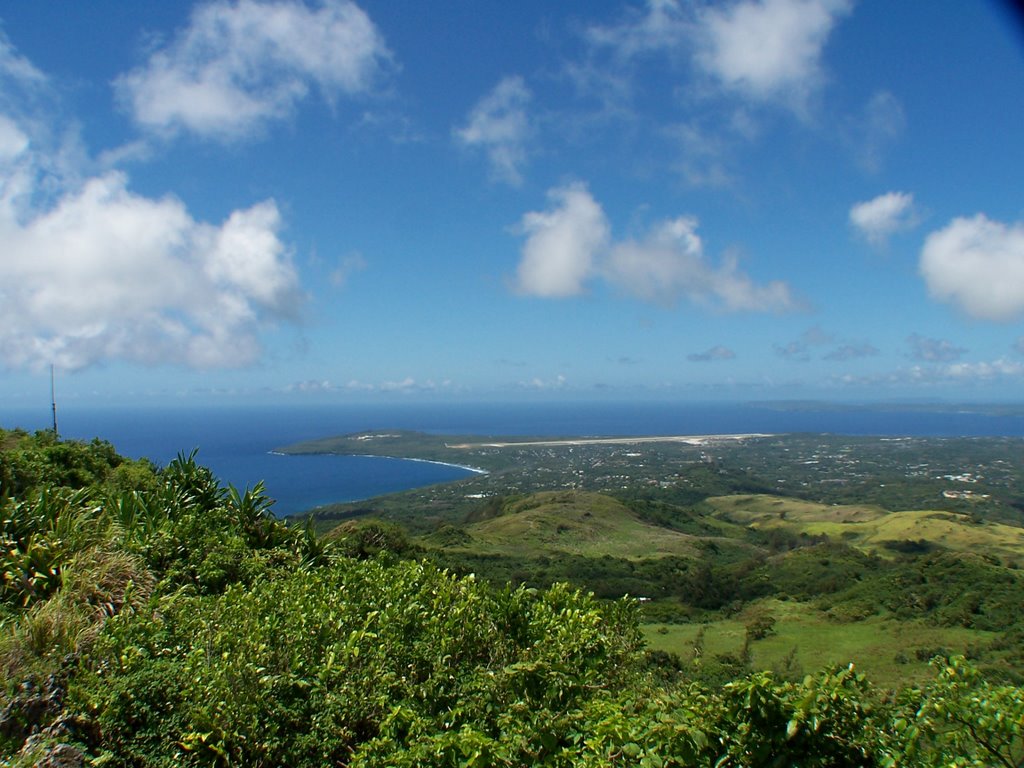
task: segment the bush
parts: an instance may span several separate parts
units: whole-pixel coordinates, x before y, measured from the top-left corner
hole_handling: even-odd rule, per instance
[[[303,574],[276,573],[249,588],[231,587],[220,597],[185,597],[161,604],[157,613],[118,616],[74,689],[75,702],[84,714],[97,718],[105,740],[98,746],[115,764],[130,764],[141,755],[174,755],[188,763],[309,766],[347,762],[363,743],[372,755],[412,748],[428,735],[470,730],[495,734],[510,717],[527,742],[536,739],[532,728],[548,727],[558,713],[579,708],[598,691],[621,688],[638,662],[640,641],[633,609],[628,603],[602,608],[591,598],[561,585],[536,596],[523,589],[497,591],[422,564],[340,561],[330,568]]]

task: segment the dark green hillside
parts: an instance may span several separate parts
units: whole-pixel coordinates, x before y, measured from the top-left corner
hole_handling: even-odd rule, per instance
[[[275,519],[260,486],[246,491],[221,487],[194,456],[180,456],[165,468],[126,462],[101,443],[62,443],[45,434],[1,433],[0,466],[6,484],[0,502],[3,568],[0,620],[0,763],[11,766],[166,768],[173,766],[554,766],[874,766],[1019,765],[1023,757],[1024,690],[988,680],[963,658],[940,658],[922,685],[883,695],[851,666],[831,666],[801,678],[753,670],[751,658],[719,659],[702,668],[670,653],[646,653],[636,600],[606,601],[546,577],[564,569],[583,579],[603,562],[608,576],[670,587],[677,602],[701,589],[709,606],[723,602],[716,589],[745,589],[759,561],[789,589],[812,592],[814,570],[798,558],[845,558],[857,568],[856,550],[788,549],[760,559],[759,531],[732,545],[656,525],[621,500],[586,494],[527,496],[487,505],[464,530],[448,525],[417,544],[391,521],[355,520],[323,538]],[[514,551],[473,554],[474,534],[498,548],[501,525],[519,520],[518,535],[556,516],[577,516],[568,530],[577,552],[552,549],[560,533],[542,530],[530,544],[536,560],[518,562],[527,570],[546,561],[545,589],[511,586],[445,570],[426,560],[460,550],[463,557],[515,562]],[[686,544],[686,551],[641,557],[625,539],[639,532]],[[979,574],[913,559],[922,579],[939,572],[944,590]],[[680,525],[721,534],[734,529],[679,513]],[[618,536],[616,555],[590,550]],[[770,637],[771,627],[763,615],[758,627]],[[989,580],[989,592],[1007,584]]]

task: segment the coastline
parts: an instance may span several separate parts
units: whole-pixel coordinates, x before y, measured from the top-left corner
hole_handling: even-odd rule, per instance
[[[308,455],[330,455],[385,459],[400,461],[407,461],[424,463],[464,470],[475,474],[484,475],[491,474],[488,470],[468,465],[421,458],[364,453],[353,454],[347,453],[328,453],[316,454],[288,453],[276,450],[271,450],[266,452],[269,455],[288,457]]]
[[[491,473],[487,470],[467,465],[428,459],[374,454],[345,454],[377,458],[383,458],[404,461],[409,461],[425,463],[455,468],[471,472],[475,474],[486,475]]]

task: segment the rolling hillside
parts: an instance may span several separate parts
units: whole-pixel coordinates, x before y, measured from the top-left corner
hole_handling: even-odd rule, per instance
[[[564,553],[593,557],[607,556],[634,559],[674,555],[695,558],[697,537],[641,521],[624,503],[602,494],[579,492],[544,492],[506,503],[497,516],[467,525],[464,530],[470,538],[462,547],[488,553],[514,554],[523,556]]]
[[[902,551],[925,551],[936,548],[966,553],[983,553],[999,559],[1003,564],[1016,566],[1024,562],[1024,528],[988,521],[979,521],[966,514],[932,510],[888,511],[873,505],[827,505],[768,495],[734,495],[709,498],[706,502],[721,519],[759,529],[783,528],[812,536],[823,535],[881,555]]]

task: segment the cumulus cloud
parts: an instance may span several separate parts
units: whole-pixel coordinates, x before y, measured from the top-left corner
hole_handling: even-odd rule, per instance
[[[698,222],[694,217],[681,217],[658,225],[641,241],[630,240],[615,244],[603,271],[610,282],[638,298],[668,305],[682,298],[694,303],[713,305],[729,311],[787,311],[795,308],[795,302],[786,284],[778,280],[760,286],[739,268],[738,259],[727,255],[717,267],[705,257],[702,241],[696,233]]]
[[[528,137],[530,129],[526,108],[531,98],[531,94],[521,77],[515,76],[505,78],[472,109],[465,125],[455,131],[455,135],[463,145],[482,148],[487,154],[494,177],[517,187],[522,181],[521,168],[526,159],[525,141]]]
[[[254,362],[261,353],[257,335],[262,320],[292,313],[299,300],[298,281],[286,250],[277,233],[281,223],[275,203],[268,201],[234,212],[219,226],[193,220],[181,202],[171,198],[153,200],[131,193],[124,175],[112,173],[90,180],[79,190],[67,193],[55,207],[22,222],[6,216],[0,222],[5,251],[0,270],[0,358],[11,367],[38,367],[50,362],[70,371],[113,359],[151,364],[177,363],[199,368],[240,366]]]
[[[892,234],[915,226],[917,217],[915,212],[912,194],[901,192],[888,192],[871,200],[858,203],[851,207],[849,218],[851,225],[872,244],[883,245]]]
[[[369,92],[391,57],[382,38],[369,16],[349,0],[323,0],[315,10],[298,1],[221,0],[196,7],[187,25],[168,46],[154,52],[144,66],[118,78],[115,84],[119,95],[139,126],[164,134],[184,130],[215,140],[231,140],[246,136],[272,120],[288,117],[314,84],[329,102],[341,94],[351,95]]]
[[[953,304],[970,316],[978,319],[1008,322],[1024,313],[1024,223],[1004,224],[979,214],[971,218],[956,218],[944,228],[930,234],[924,243],[919,262],[919,270],[932,297]]]
[[[64,165],[78,155],[62,146],[53,147],[41,119],[0,113],[0,277],[0,364],[13,368],[32,368],[53,364],[71,371],[114,359],[149,364],[174,363],[200,368],[242,366],[256,361],[261,353],[258,333],[265,323],[294,315],[302,298],[290,254],[278,235],[283,223],[272,199],[232,213],[219,225],[195,220],[181,201],[169,196],[155,200],[132,192],[126,175],[113,171],[92,176]]]
[[[602,209],[583,185],[577,183],[549,191],[552,206],[548,211],[527,213],[519,227],[527,236],[517,274],[517,288],[524,294],[546,297],[564,297],[581,293],[588,282],[596,278],[639,299],[670,305],[681,299],[730,311],[789,311],[797,306],[788,286],[779,280],[760,285],[741,270],[736,257],[728,256],[717,266],[708,260],[697,232],[697,219],[683,217],[658,223],[643,239],[612,242],[610,227]]]
[[[701,14],[697,61],[707,72],[728,89],[758,100],[780,100],[798,108],[803,105],[807,97],[823,80],[821,54],[830,32],[840,17],[849,12],[851,4],[845,0],[746,0],[726,6],[708,5]]]
[[[910,349],[910,358],[926,362],[949,362],[959,360],[968,350],[964,348],[958,347],[948,340],[931,338],[914,333],[906,339]]]
[[[734,351],[726,347],[718,345],[700,353],[692,353],[687,356],[687,359],[692,362],[708,362],[735,359],[736,356]]]
[[[708,75],[721,89],[758,102],[780,102],[798,111],[804,110],[808,97],[823,83],[822,52],[835,23],[850,11],[851,0],[740,0],[728,3],[683,3],[678,0],[648,0],[643,9],[630,11],[618,24],[587,28],[586,37],[591,46],[609,50],[621,63],[655,52],[692,57],[696,66]]]
[[[610,229],[603,210],[584,185],[577,183],[549,190],[548,197],[552,205],[548,211],[527,213],[521,221],[520,230],[527,235],[517,273],[517,289],[523,294],[550,298],[565,297],[581,293],[587,280],[593,273],[595,258],[606,249],[610,234]]]

